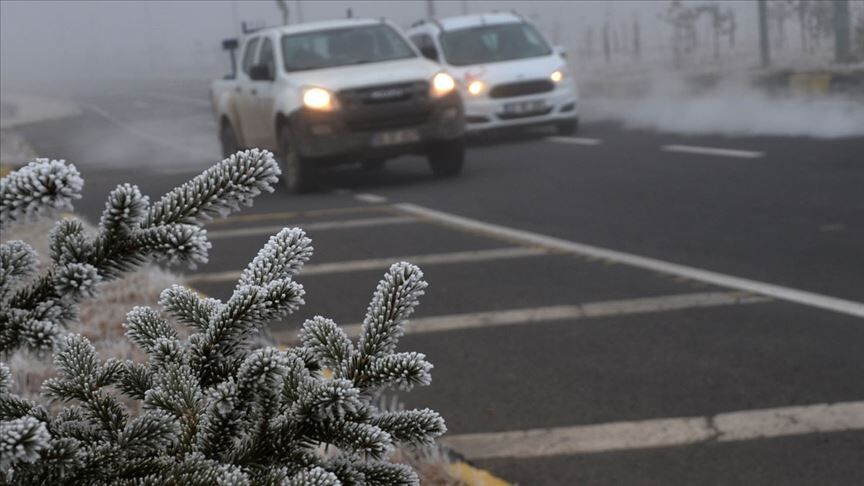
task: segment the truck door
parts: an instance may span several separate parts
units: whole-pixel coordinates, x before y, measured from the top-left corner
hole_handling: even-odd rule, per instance
[[[243,56],[241,66],[241,72],[239,73],[235,89],[236,108],[240,126],[237,127],[243,141],[243,145],[247,147],[255,147],[255,102],[256,96],[252,94],[253,87],[253,83],[250,78],[250,73],[255,61],[258,48],[260,41],[260,37],[255,37],[250,39],[245,43]]]

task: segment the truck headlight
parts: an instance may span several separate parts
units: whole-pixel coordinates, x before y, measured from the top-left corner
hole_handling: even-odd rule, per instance
[[[455,80],[448,74],[444,72],[439,72],[432,78],[432,94],[436,97],[442,97],[448,94],[454,90],[456,85]]]
[[[559,69],[554,71],[550,74],[550,78],[554,83],[558,83],[562,81],[565,77],[565,74],[563,70]]]
[[[313,110],[326,111],[331,111],[338,107],[334,95],[329,91],[323,88],[315,87],[311,87],[304,89],[302,98],[304,106]]]
[[[485,85],[482,81],[478,80],[474,80],[468,84],[467,91],[472,95],[478,95],[484,91]]]

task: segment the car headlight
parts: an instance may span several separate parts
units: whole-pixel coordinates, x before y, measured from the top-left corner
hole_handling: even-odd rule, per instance
[[[474,80],[469,83],[467,88],[468,92],[472,95],[478,95],[484,91],[486,85],[482,81],[478,80]]]
[[[550,78],[553,82],[558,83],[562,81],[565,77],[565,72],[561,69],[553,71],[550,75]]]
[[[448,94],[454,90],[456,85],[455,80],[448,74],[444,72],[439,72],[432,78],[432,88],[431,90],[434,97],[442,97]]]
[[[337,103],[333,94],[329,91],[323,88],[315,87],[312,87],[304,89],[302,99],[304,106],[310,109],[322,111],[331,111],[337,108]]]

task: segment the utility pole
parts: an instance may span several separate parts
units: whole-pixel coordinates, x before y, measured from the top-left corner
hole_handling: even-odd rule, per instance
[[[757,0],[759,33],[760,43],[761,63],[762,67],[766,68],[770,66],[770,54],[768,30],[767,7],[767,0]]]
[[[303,9],[303,1],[301,0],[297,0],[296,3],[297,22],[299,23],[303,23],[304,22]]]
[[[435,18],[435,9],[434,0],[426,0],[426,3],[427,17],[431,19]]]
[[[835,60],[839,63],[846,63],[851,62],[850,47],[850,7],[849,0],[834,0],[833,5],[833,13],[835,41]]]
[[[469,11],[468,0],[461,0],[461,10],[463,15],[465,15],[469,14]]]

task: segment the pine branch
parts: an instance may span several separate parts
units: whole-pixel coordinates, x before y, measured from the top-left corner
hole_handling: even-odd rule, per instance
[[[83,180],[74,165],[68,164],[61,160],[38,159],[0,179],[0,230],[6,230],[14,223],[34,220],[60,210],[72,210],[72,200],[81,198],[80,192],[83,186]]]

